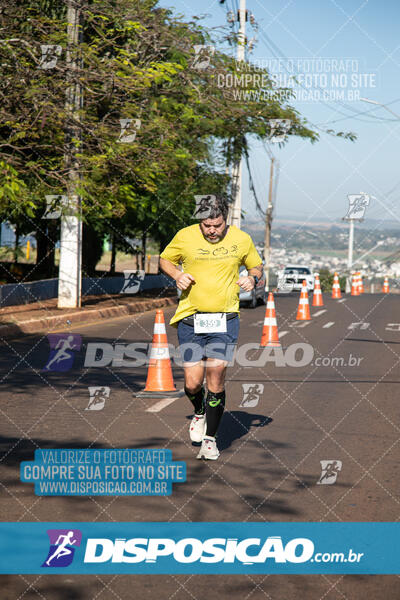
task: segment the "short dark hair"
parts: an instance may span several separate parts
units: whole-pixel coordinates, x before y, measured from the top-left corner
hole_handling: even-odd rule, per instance
[[[221,215],[226,222],[228,214],[229,209],[229,205],[227,199],[222,196],[217,196],[211,207],[209,216],[207,218],[213,219],[217,218]]]

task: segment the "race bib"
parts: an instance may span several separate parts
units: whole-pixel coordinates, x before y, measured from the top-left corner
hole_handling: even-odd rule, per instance
[[[205,313],[201,314],[194,314],[194,333],[198,334],[205,333],[214,333],[218,332],[225,333],[227,332],[226,317],[226,313]]]

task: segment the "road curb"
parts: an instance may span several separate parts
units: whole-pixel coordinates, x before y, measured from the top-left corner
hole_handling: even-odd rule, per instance
[[[84,324],[103,319],[109,319],[147,311],[172,305],[177,304],[177,298],[173,297],[166,297],[141,301],[130,304],[126,303],[120,305],[95,308],[84,308],[78,311],[72,312],[63,311],[62,314],[32,319],[15,323],[8,323],[0,326],[0,335],[3,339],[17,336],[23,334],[31,334],[43,332],[51,333],[51,331],[66,327],[76,323]]]

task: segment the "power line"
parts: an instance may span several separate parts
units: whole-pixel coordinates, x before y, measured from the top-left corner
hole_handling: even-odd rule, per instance
[[[244,152],[244,154],[249,176],[249,186],[251,191],[252,191],[255,201],[257,210],[262,217],[265,218],[265,211],[263,210],[258,198],[255,188],[249,161],[249,156],[246,148]]]
[[[264,43],[274,56],[276,58],[282,58],[288,60],[284,53],[281,50],[271,39],[264,30],[260,26],[260,33]],[[341,112],[336,108],[332,106],[326,101],[321,99],[318,101],[325,105],[331,110],[341,115],[346,119],[350,117],[356,118],[358,114],[366,114],[371,111],[356,112],[358,110],[350,106],[338,100],[338,102],[342,108],[353,112],[353,115],[346,115],[342,112]],[[286,72],[290,75],[292,75],[292,73],[285,67]],[[301,82],[299,83],[302,88],[308,90]],[[320,91],[324,91],[319,86],[315,86]],[[391,121],[391,118],[386,120]],[[317,125],[318,129],[321,128]],[[382,120],[377,117],[373,117]]]
[[[381,117],[371,114],[370,116],[377,120],[375,122],[398,122],[398,119],[393,119]],[[361,111],[355,114],[354,117],[358,115],[370,114],[371,113],[377,109],[373,108],[365,111]],[[349,117],[345,117],[340,119],[329,121],[329,123],[335,123],[339,121],[341,121]],[[390,105],[400,101],[400,98],[396,99],[391,102],[387,103],[387,105]],[[357,119],[361,121],[373,123],[374,121],[368,121],[364,119]]]

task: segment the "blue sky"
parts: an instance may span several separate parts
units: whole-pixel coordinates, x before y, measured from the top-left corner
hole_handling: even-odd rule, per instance
[[[282,150],[275,143],[270,146],[280,165],[280,172],[275,213],[277,217],[292,216],[298,219],[339,223],[347,208],[347,194],[364,192],[374,196],[367,211],[367,219],[399,220],[400,174],[397,164],[400,146],[400,45],[398,29],[400,13],[400,4],[395,0],[291,0],[279,2],[274,1],[247,0],[247,8],[254,16],[259,27],[256,47],[249,56],[250,60],[265,61],[273,59],[273,50],[276,56],[296,61],[306,59],[305,65],[310,68],[310,60],[324,58],[330,61],[350,59],[354,61],[345,71],[349,84],[345,91],[345,102],[335,100],[323,102],[315,99],[316,88],[311,86],[312,101],[305,102],[300,100],[291,102],[309,121],[322,129],[330,128],[340,131],[354,131],[359,138],[353,143],[321,133],[320,141],[314,145],[292,137]],[[206,15],[202,24],[211,27],[226,26],[226,5],[230,10],[239,0],[227,0],[223,7],[218,1],[162,0],[161,5],[175,8],[175,12],[188,17]],[[251,147],[250,161],[259,199],[265,206],[266,202],[269,160],[263,146],[256,142]],[[246,169],[244,169],[243,207],[249,220],[255,217],[254,201],[248,187]],[[359,97],[365,97],[387,105],[399,116],[399,121],[382,107],[351,99],[347,93],[353,82]],[[329,87],[335,95],[339,89],[330,83],[331,74],[324,68]],[[251,38],[255,34],[248,22],[247,37]],[[323,81],[319,75],[318,84],[320,90],[324,88]],[[359,83],[359,76],[367,82]]]

